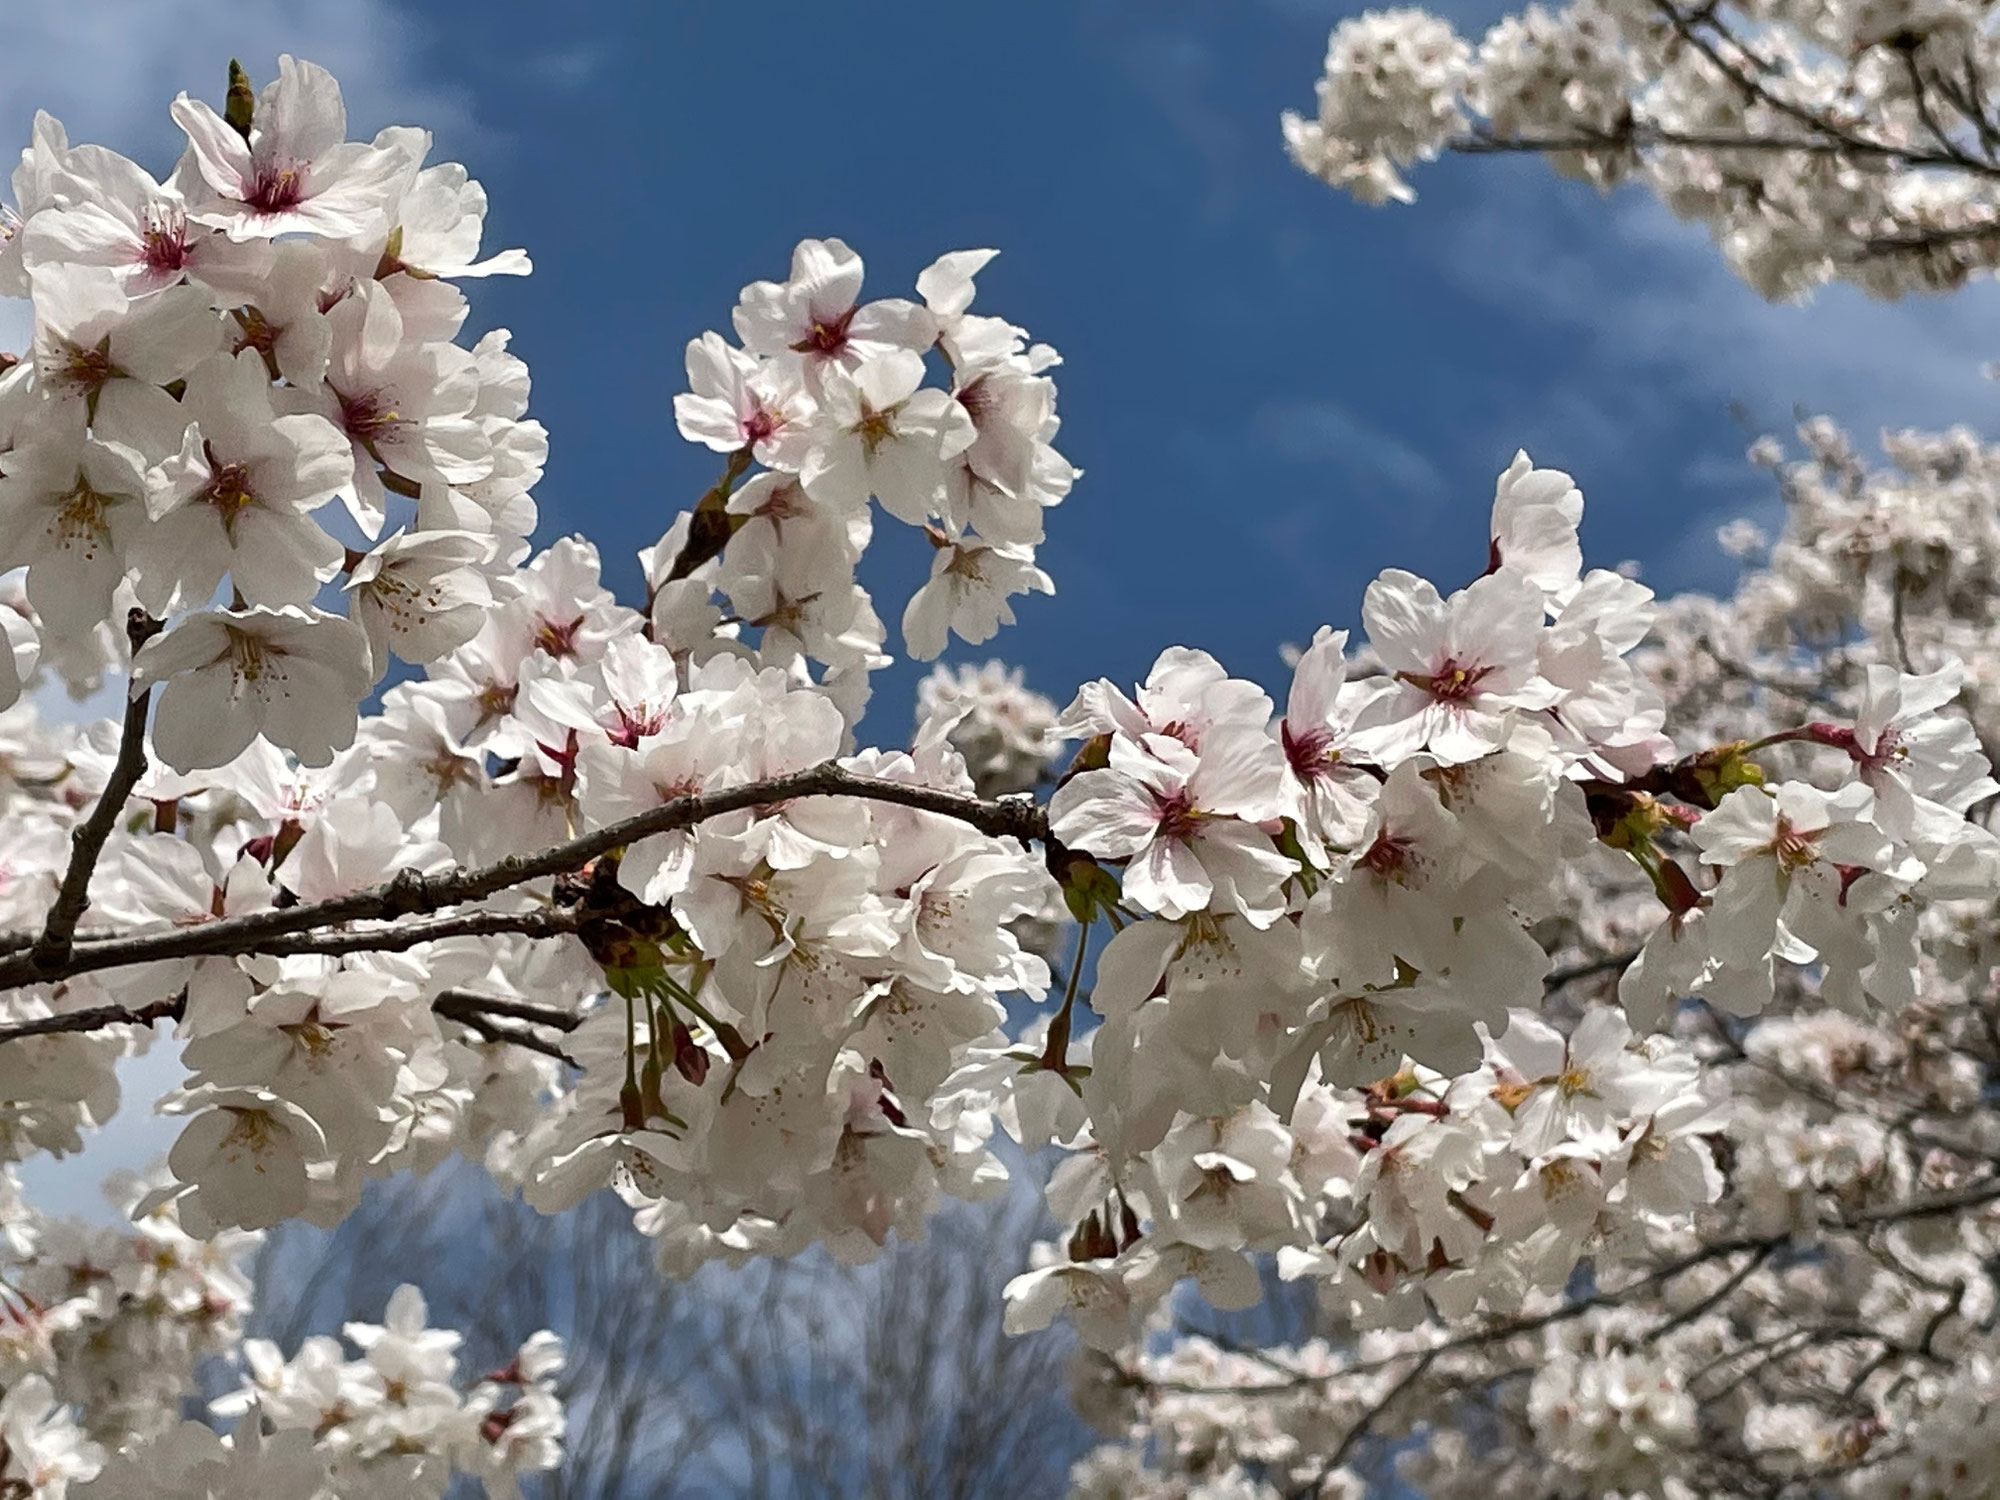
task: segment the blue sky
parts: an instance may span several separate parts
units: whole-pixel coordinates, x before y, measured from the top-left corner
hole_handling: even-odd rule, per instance
[[[997,7],[886,0],[552,4],[533,0],[76,0],[0,11],[0,140],[24,140],[36,106],[164,171],[179,147],[165,105],[181,87],[218,100],[231,54],[268,80],[280,50],[321,61],[344,79],[357,134],[390,122],[427,124],[492,194],[488,247],[526,246],[537,274],[473,286],[475,323],[510,327],[535,376],[534,411],[552,431],[542,539],[579,530],[601,543],[612,582],[632,598],[639,577],[632,556],[714,478],[715,457],[678,440],[670,419],[686,340],[727,320],[741,283],[782,274],[798,237],[840,235],[867,257],[872,295],[909,295],[914,273],[944,249],[998,246],[980,300],[1061,349],[1062,449],[1088,472],[1051,522],[1043,558],[1059,593],[1023,602],[1021,624],[994,645],[1060,700],[1084,677],[1136,678],[1166,644],[1203,644],[1238,673],[1281,685],[1280,644],[1357,620],[1361,588],[1381,566],[1409,566],[1452,585],[1481,566],[1492,479],[1517,446],[1575,473],[1590,500],[1585,548],[1598,564],[1636,558],[1660,588],[1723,581],[1715,524],[1773,501],[1741,457],[1749,429],[1784,425],[1796,403],[1861,428],[1983,420],[1994,397],[1977,367],[2000,348],[2000,307],[1987,287],[1941,302],[1880,306],[1843,291],[1803,308],[1768,307],[1724,271],[1703,238],[1632,191],[1607,200],[1528,161],[1448,162],[1417,176],[1413,208],[1365,210],[1292,169],[1278,143],[1278,112],[1310,104],[1328,25],[1352,6],[1318,0],[1021,0]],[[866,576],[892,623],[925,564],[920,542],[890,525]],[[866,734],[901,741],[916,673],[901,665],[882,679]],[[1496,9],[1459,3],[1461,25],[1480,26]]]
[[[796,238],[839,234],[867,257],[872,294],[908,294],[914,272],[945,248],[999,246],[980,299],[1063,350],[1061,447],[1088,472],[1052,523],[1043,561],[1058,583],[996,646],[1057,697],[1088,675],[1136,676],[1164,644],[1201,643],[1243,674],[1279,681],[1278,645],[1354,619],[1365,580],[1391,563],[1456,582],[1483,562],[1482,517],[1494,475],[1517,446],[1574,471],[1591,501],[1585,545],[1600,564],[1636,557],[1662,588],[1722,580],[1714,524],[1769,498],[1741,457],[1747,429],[1784,424],[1795,402],[1873,427],[1980,419],[1992,398],[1976,367],[2000,342],[1989,290],[1930,305],[1877,306],[1842,292],[1803,308],[1768,308],[1720,268],[1699,230],[1675,224],[1637,192],[1606,200],[1529,162],[1449,162],[1418,176],[1414,208],[1364,210],[1290,168],[1277,141],[1278,111],[1308,105],[1329,22],[1351,6],[1316,0],[1033,0],[980,7],[882,1],[553,5],[518,0],[82,0],[67,13],[0,20],[12,67],[0,93],[0,139],[24,135],[34,103],[51,102],[81,137],[144,145],[157,165],[175,149],[163,106],[179,86],[218,96],[229,53],[266,79],[281,48],[328,63],[348,84],[356,127],[424,122],[492,193],[488,244],[527,246],[537,274],[475,286],[475,320],[513,328],[554,446],[541,498],[545,537],[575,529],[600,541],[614,584],[635,586],[633,553],[714,477],[713,456],[678,441],[669,417],[686,339],[726,320],[743,281],[782,274]],[[867,577],[892,623],[924,562],[912,537],[889,535]],[[885,678],[868,732],[901,737],[913,673]],[[1461,3],[1462,25],[1491,17]]]

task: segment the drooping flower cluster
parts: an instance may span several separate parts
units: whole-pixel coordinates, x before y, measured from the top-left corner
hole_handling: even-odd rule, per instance
[[[1331,35],[1314,118],[1285,113],[1283,137],[1297,165],[1368,204],[1415,197],[1398,170],[1450,151],[1539,153],[1558,171],[1605,188],[1641,180],[1678,216],[1706,225],[1731,266],[1767,297],[1796,297],[1831,279],[1851,280],[1879,297],[1951,287],[1996,268],[2000,203],[1993,184],[2000,171],[2000,54],[1990,13],[1964,0],[1933,2],[1689,5],[1679,0],[1576,0],[1550,9],[1534,3],[1495,22],[1476,45],[1457,36],[1449,20],[1415,8],[1372,11],[1340,21]]]
[[[1709,1066],[1710,1087],[1728,1093],[1714,1160],[1687,1159],[1726,1189],[1693,1223],[1661,1216],[1595,1248],[1592,1293],[1534,1292],[1513,1315],[1455,1321],[1441,1302],[1413,1329],[1362,1331],[1339,1305],[1322,1308],[1320,1337],[1292,1346],[1226,1354],[1202,1337],[1182,1338],[1151,1354],[1126,1349],[1094,1371],[1088,1413],[1116,1438],[1076,1471],[1077,1495],[1178,1496],[1201,1484],[1251,1486],[1263,1474],[1287,1494],[1318,1477],[1335,1493],[1363,1493],[1389,1462],[1425,1495],[1722,1496],[1797,1483],[1852,1497],[1980,1493],[1997,1446],[1975,1409],[1993,1364],[1994,1254],[2000,1235],[1987,1154],[1995,1137],[1979,1078],[1996,1060],[1982,1017],[1991,995],[1913,1007],[1886,1029],[1825,1011],[1767,1019],[1742,1032],[1691,1009],[1683,1018],[1684,1043]]]
[[[1090,1342],[1115,1348],[1176,1282],[1190,1275],[1212,1306],[1248,1308],[1265,1294],[1252,1254],[1272,1253],[1283,1276],[1318,1278],[1321,1302],[1357,1328],[1412,1324],[1434,1307],[1456,1317],[1482,1305],[1509,1308],[1564,1287],[1579,1261],[1654,1224],[1680,1223],[1721,1188],[1704,1136],[1720,1129],[1713,1102],[1702,1095],[1692,1054],[1661,1039],[1637,1045],[1615,1010],[1594,1010],[1569,1041],[1528,1011],[1512,1012],[1498,1041],[1484,1035],[1485,1064],[1451,1079],[1414,1065],[1365,1087],[1330,1087],[1314,1068],[1285,1119],[1260,1099],[1229,1108],[1165,1015],[1145,1041],[1148,1070],[1110,1049],[1132,1045],[1115,1013],[1094,1045],[1091,1083],[1115,1068],[1150,1075],[1131,1113],[1172,1127],[1073,1156],[1050,1183],[1051,1205],[1082,1220],[1065,1259],[1053,1258],[1009,1288],[1015,1326],[1040,1326],[1058,1309],[1069,1310]],[[1182,988],[1158,1009],[1220,1007],[1214,986]],[[1218,1041],[1219,1073],[1236,1071],[1229,1044]]]
[[[869,498],[895,519],[924,530],[934,548],[930,576],[905,607],[901,629],[912,656],[932,660],[953,635],[977,645],[1013,620],[1009,597],[1054,587],[1034,562],[1046,508],[1061,502],[1077,473],[1055,449],[1055,386],[1045,373],[1059,356],[1001,317],[971,313],[977,274],[997,252],[967,251],[943,256],[916,279],[921,303],[896,298],[862,303],[863,261],[840,240],[808,240],[796,248],[788,281],[747,285],[732,316],[740,348],[709,332],[687,346],[688,392],[675,399],[681,435],[733,458],[727,477],[653,554],[654,623],[664,634],[708,634],[709,619],[678,617],[714,588],[728,599],[735,622],[756,629],[762,661],[781,668],[802,655],[828,668],[828,682],[865,682],[865,671],[882,663],[883,630],[853,568],[870,537]],[[701,586],[673,588],[724,539],[729,545],[716,571],[695,573]],[[926,356],[934,354],[951,374],[949,389],[926,385]],[[732,489],[751,458],[767,470]]]

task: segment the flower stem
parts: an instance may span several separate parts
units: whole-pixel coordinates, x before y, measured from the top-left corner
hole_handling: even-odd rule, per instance
[[[1084,924],[1080,928],[1075,952],[1061,1008],[1050,1024],[1046,1046],[1041,1059],[1043,1065],[1053,1071],[1063,1072],[1067,1065],[1067,1055],[1072,1029],[1073,1013],[1090,932],[1093,924]]]

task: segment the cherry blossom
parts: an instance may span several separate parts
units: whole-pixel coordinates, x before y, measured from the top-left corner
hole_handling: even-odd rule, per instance
[[[611,1188],[667,1275],[812,1249],[857,1262],[918,1235],[945,1197],[988,1198],[1042,1151],[1055,1236],[1004,1288],[1010,1330],[1069,1320],[1089,1348],[1076,1389],[1112,1440],[1077,1468],[1079,1494],[1359,1494],[1390,1461],[1430,1494],[1954,1493],[2000,1454],[1975,1417],[1994,1384],[1995,843],[2000,459],[1968,432],[1889,435],[1880,466],[1824,421],[1755,450],[1788,502],[1776,534],[1733,528],[1734,594],[1665,596],[1587,560],[1582,486],[1518,453],[1483,500],[1484,570],[1453,589],[1390,567],[1366,591],[1357,634],[1321,627],[1268,687],[1178,644],[1129,692],[1098,678],[1057,709],[999,662],[935,669],[909,742],[880,744],[872,691],[894,658],[987,641],[1055,584],[1037,553],[1081,476],[1058,449],[1058,355],[988,307],[992,250],[945,251],[904,298],[861,302],[862,260],[837,239],[801,242],[786,279],[745,285],[731,326],[689,341],[674,424],[715,476],[640,555],[641,592],[586,537],[536,537],[547,437],[504,329],[472,339],[462,279],[527,270],[519,251],[480,259],[485,193],[411,125],[353,144],[332,78],[291,58],[261,95],[237,69],[223,112],[181,97],[189,154],[166,182],[37,118],[0,279],[32,299],[34,355],[0,374],[0,907],[0,1487],[45,1495],[441,1495],[462,1475],[500,1496],[561,1461],[560,1347],[532,1330],[512,1365],[470,1382],[413,1287],[370,1322],[287,1349],[241,1336],[251,1235],[292,1218],[336,1224],[375,1180],[461,1157],[548,1213]],[[1602,186],[1635,174],[1718,233],[1758,285],[1791,292],[1838,274],[1888,292],[1979,265],[1987,209],[1949,186],[1989,159],[1982,31],[1955,11],[1687,12],[1662,4],[1507,17],[1476,48],[1420,11],[1342,21],[1314,120],[1286,124],[1300,161],[1365,197],[1407,196],[1399,172],[1446,149],[1535,149]],[[119,1063],[174,1026],[164,1171],[120,1191],[129,1233],[52,1221],[22,1199],[12,1164],[77,1148],[122,1109]],[[1182,1327],[1195,1305],[1248,1309],[1272,1276],[1306,1283],[1320,1336],[1238,1355]],[[895,522],[929,542],[892,649],[871,546]],[[122,698],[115,723],[45,723],[37,706],[55,685]],[[213,1427],[179,1421],[199,1362],[235,1371]]]
[[[207,191],[195,199],[192,218],[223,229],[234,240],[268,238],[299,231],[341,238],[366,234],[386,219],[392,186],[405,163],[396,149],[347,142],[345,109],[337,82],[322,67],[281,57],[279,76],[258,97],[251,130],[242,135],[206,104],[182,94],[171,108],[175,120],[188,134],[195,162]]]

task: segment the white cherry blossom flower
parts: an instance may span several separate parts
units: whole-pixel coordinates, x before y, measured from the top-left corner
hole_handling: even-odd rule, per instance
[[[1012,596],[1033,592],[1052,594],[1055,586],[1049,576],[1031,562],[1031,549],[948,543],[933,551],[930,578],[908,603],[901,623],[908,649],[916,660],[933,660],[943,653],[952,633],[971,644],[982,644],[1015,619],[1009,601]]]
[[[125,576],[128,546],[146,516],[144,457],[123,445],[88,440],[78,428],[13,451],[0,480],[0,559],[13,566],[28,565],[27,595],[38,616],[56,633],[82,635],[112,616],[112,597]]]
[[[345,551],[311,516],[344,484],[349,467],[344,443],[332,425],[313,415],[274,415],[269,377],[257,354],[218,355],[191,374],[181,405],[187,426],[177,450],[149,474],[147,504],[154,523],[138,539],[142,597],[155,612],[164,612],[176,591],[185,604],[207,603],[225,573],[248,604],[274,606],[305,604],[338,568]]]
[[[354,740],[358,705],[371,683],[367,639],[359,626],[323,612],[290,608],[281,610],[211,611],[193,615],[144,646],[133,662],[136,684],[163,684],[153,726],[153,745],[170,766],[183,771],[226,764],[261,733],[310,764],[324,764]]]
[[[864,362],[851,372],[830,368],[823,381],[821,412],[800,474],[812,497],[838,509],[855,508],[873,494],[890,514],[910,524],[921,525],[936,512],[944,483],[946,461],[971,447],[978,433],[966,411],[943,390],[921,388],[925,373],[921,357],[906,349],[891,349]]]
[[[733,315],[734,326],[746,349],[770,358],[797,358],[813,387],[831,370],[845,370],[894,351],[920,353],[934,342],[937,327],[927,309],[897,298],[857,306],[864,270],[861,258],[839,239],[805,240],[795,248],[788,282],[757,282],[744,287]]]
[[[1356,744],[1378,760],[1393,762],[1424,749],[1445,765],[1472,760],[1497,748],[1504,738],[1509,710],[1548,706],[1556,691],[1537,675],[1536,654],[1544,607],[1543,592],[1524,575],[1503,567],[1443,600],[1431,583],[1401,570],[1388,570],[1369,586],[1362,609],[1371,644],[1396,684],[1374,701],[1357,727]]]
[[[1275,745],[1261,731],[1209,733],[1199,754],[1163,735],[1113,739],[1108,768],[1083,772],[1060,788],[1051,803],[1051,831],[1069,847],[1130,862],[1122,878],[1126,897],[1141,908],[1172,919],[1207,909],[1234,910],[1261,927],[1275,921],[1284,909],[1279,887],[1294,869],[1257,825],[1282,809],[1282,763]]]
[[[205,103],[181,94],[172,107],[173,119],[187,132],[191,150],[207,191],[193,203],[193,219],[220,228],[235,240],[268,239],[297,231],[343,238],[365,235],[384,225],[397,177],[407,168],[401,152],[346,141],[346,113],[339,86],[324,68],[286,56],[279,58],[279,76],[258,96],[248,141]]]
[[[463,531],[431,530],[409,533],[399,530],[370,550],[350,569],[345,591],[352,599],[352,615],[367,633],[377,675],[387,670],[390,654],[417,664],[433,661],[467,642],[481,630],[495,602],[487,570],[495,555],[491,538]]]

